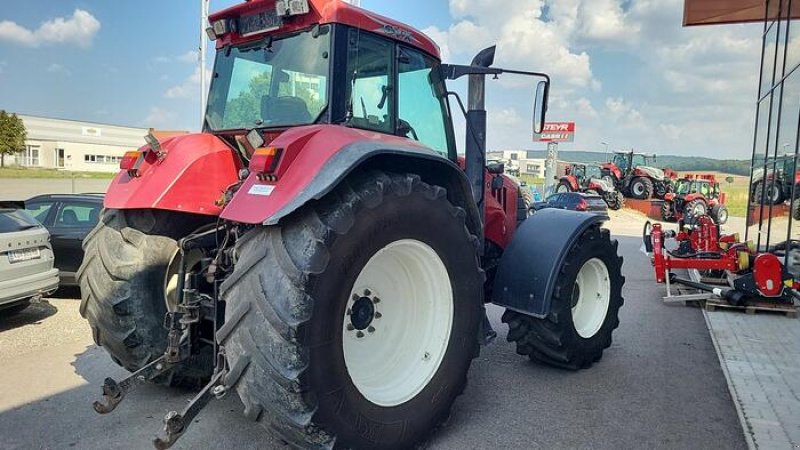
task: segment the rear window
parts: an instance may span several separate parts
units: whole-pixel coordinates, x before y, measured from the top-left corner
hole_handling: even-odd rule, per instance
[[[588,204],[591,209],[606,209],[606,204],[604,200],[602,198],[598,197],[586,197],[586,200]]]
[[[41,226],[30,214],[23,210],[0,209],[0,233],[4,233],[21,231]]]

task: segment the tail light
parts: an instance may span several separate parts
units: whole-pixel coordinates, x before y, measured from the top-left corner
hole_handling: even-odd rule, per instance
[[[585,198],[581,198],[575,209],[577,211],[587,211],[588,209],[588,203]]]
[[[130,170],[134,168],[134,166],[140,155],[140,151],[127,151],[123,156],[119,164],[119,168],[122,170]]]
[[[281,149],[273,147],[266,147],[264,148],[259,148],[254,151],[249,163],[249,168],[251,172],[255,172],[261,178],[273,173],[277,167],[282,151]]]

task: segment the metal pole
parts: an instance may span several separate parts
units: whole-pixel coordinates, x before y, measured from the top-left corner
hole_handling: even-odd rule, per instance
[[[547,157],[545,163],[545,180],[544,187],[545,197],[552,192],[554,187],[557,176],[558,152],[558,144],[554,142],[550,142],[547,146]]]
[[[201,91],[200,100],[200,104],[201,130],[204,126],[207,97],[206,64],[207,39],[205,30],[208,25],[209,4],[209,0],[201,0],[200,42],[199,49],[200,91]]]

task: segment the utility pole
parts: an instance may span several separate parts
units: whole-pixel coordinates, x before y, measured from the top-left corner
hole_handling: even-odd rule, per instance
[[[207,42],[206,27],[208,26],[209,4],[209,0],[200,0],[201,4],[200,38],[199,53],[198,57],[200,69],[200,88],[201,92],[200,99],[200,112],[201,120],[200,124],[201,130],[205,123],[205,115],[208,91],[206,77],[206,64]]]

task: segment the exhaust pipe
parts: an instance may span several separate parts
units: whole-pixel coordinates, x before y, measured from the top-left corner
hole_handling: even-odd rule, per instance
[[[486,143],[487,115],[485,107],[485,80],[486,74],[469,74],[468,79],[468,108],[466,120],[466,139],[465,152],[466,174],[472,189],[473,198],[478,208],[482,225],[484,221],[484,172],[486,165]],[[471,66],[489,68],[494,62],[496,46],[492,46],[481,51],[473,58]],[[483,240],[483,231],[481,226],[481,235],[479,239]]]

